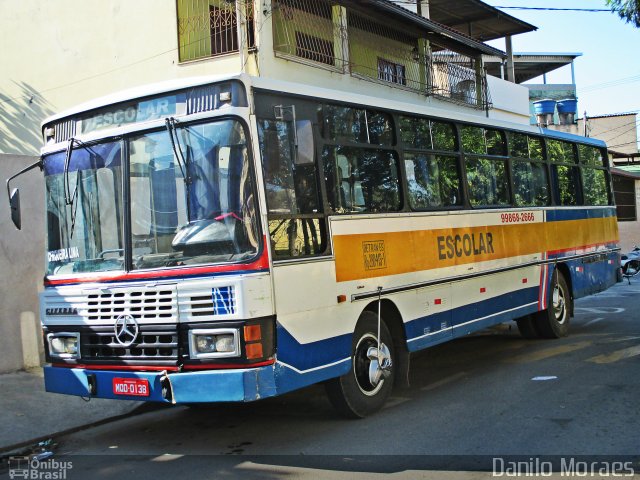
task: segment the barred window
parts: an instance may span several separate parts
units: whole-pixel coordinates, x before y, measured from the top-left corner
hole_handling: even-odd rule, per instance
[[[388,60],[378,57],[378,79],[388,82],[402,85],[406,85],[406,69],[404,65],[392,62]]]
[[[230,3],[224,0],[177,0],[179,58],[181,62],[222,55],[239,51],[238,38],[238,23],[235,3]],[[245,45],[248,49],[255,48],[254,15],[252,2],[245,2],[242,6],[246,20]]]

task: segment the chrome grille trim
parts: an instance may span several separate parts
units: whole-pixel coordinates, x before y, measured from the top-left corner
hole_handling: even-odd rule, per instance
[[[177,360],[179,340],[176,326],[141,325],[137,340],[131,346],[125,347],[116,341],[113,329],[108,327],[98,328],[84,328],[80,330],[81,338],[81,359],[88,362],[95,361],[151,360]]]
[[[106,324],[113,325],[120,315],[130,315],[140,323],[178,323],[178,314],[177,291],[175,283],[148,287],[144,286],[84,289],[80,287],[45,290],[43,295],[41,308],[45,320],[53,321],[72,320],[76,321],[80,319],[89,324]],[[47,312],[67,312],[69,315],[48,315]]]

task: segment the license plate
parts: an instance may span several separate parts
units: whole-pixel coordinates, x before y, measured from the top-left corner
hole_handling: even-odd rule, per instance
[[[113,378],[113,393],[117,395],[136,396],[143,396],[145,397],[150,395],[149,383],[147,379],[129,378]]]

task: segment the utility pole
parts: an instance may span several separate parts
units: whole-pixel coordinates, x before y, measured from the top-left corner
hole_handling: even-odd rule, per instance
[[[586,137],[588,137],[587,120],[587,112],[585,109],[584,113],[583,128],[584,134],[582,134]]]

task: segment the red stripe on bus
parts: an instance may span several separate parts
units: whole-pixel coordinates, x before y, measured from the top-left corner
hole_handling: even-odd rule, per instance
[[[112,370],[135,371],[178,371],[180,367],[174,366],[142,366],[120,365],[99,365],[71,364],[54,364],[51,366],[62,368],[79,368],[87,370]]]
[[[580,250],[592,249],[596,249],[599,247],[605,247],[612,246],[615,244],[603,243],[598,243],[596,244],[586,245],[573,247],[564,249],[550,251],[546,252],[548,256],[549,255],[554,255],[562,253],[570,252],[574,252]],[[584,253],[594,253],[592,251]]]
[[[250,364],[209,364],[187,365],[183,365],[183,370],[187,371],[200,370],[209,370],[232,369],[253,368],[271,365],[275,364],[275,359],[271,359],[263,362],[254,363]]]
[[[130,272],[125,274],[97,275],[89,277],[75,278],[69,278],[50,280],[45,279],[44,286],[52,286],[61,284],[76,283],[82,283],[112,281],[123,281],[153,279],[161,279],[165,277],[190,276],[203,274],[238,272],[257,270],[268,270],[269,266],[269,260],[266,247],[261,255],[256,261],[246,264],[234,264],[211,266],[201,266],[149,272],[137,273]],[[266,236],[264,240],[266,246]]]

